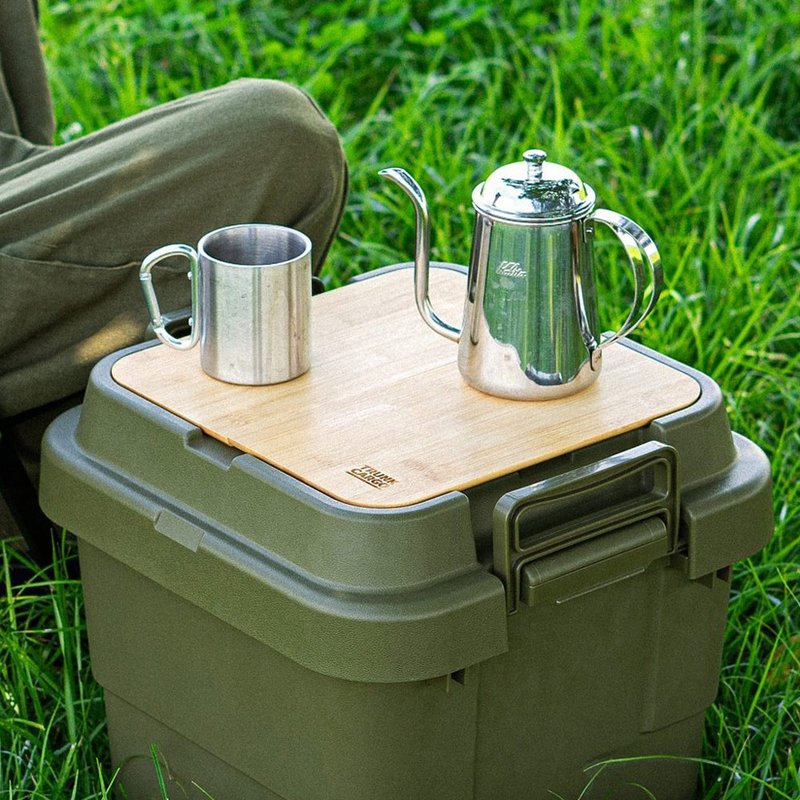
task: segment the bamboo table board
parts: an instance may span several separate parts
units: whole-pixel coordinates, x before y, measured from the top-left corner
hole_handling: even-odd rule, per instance
[[[464,384],[457,367],[457,345],[428,329],[414,306],[413,270],[392,271],[312,298],[312,367],[304,376],[282,384],[254,388],[227,384],[207,376],[200,368],[199,347],[187,352],[159,345],[122,357],[112,367],[112,376],[119,384],[192,423],[211,436],[263,460],[343,502],[376,509],[405,506],[455,490],[464,489],[644,425],[659,417],[693,404],[700,395],[700,387],[692,377],[626,347],[614,344],[605,351],[602,373],[592,387],[569,397],[541,402],[512,401],[487,395]],[[431,270],[431,298],[441,317],[452,322],[461,321],[465,276],[448,270]]]

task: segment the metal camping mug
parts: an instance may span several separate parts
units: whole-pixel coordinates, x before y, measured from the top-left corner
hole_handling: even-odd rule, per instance
[[[168,245],[148,254],[140,267],[140,279],[155,334],[161,342],[174,348],[187,350],[200,343],[201,367],[208,375],[229,383],[249,385],[275,384],[295,378],[307,371],[310,365],[311,240],[301,232],[284,226],[265,224],[241,224],[218,229],[204,235],[195,249],[185,244]],[[162,260],[175,256],[185,256],[190,266],[188,276],[191,282],[191,334],[180,340],[166,330],[153,285],[151,270]]]

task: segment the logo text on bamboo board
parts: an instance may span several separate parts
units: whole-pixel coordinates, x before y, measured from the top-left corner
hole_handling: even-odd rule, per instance
[[[396,483],[396,479],[386,474],[375,468],[365,464],[361,466],[353,468],[347,471],[347,474],[357,478],[362,481],[376,488],[381,489]]]

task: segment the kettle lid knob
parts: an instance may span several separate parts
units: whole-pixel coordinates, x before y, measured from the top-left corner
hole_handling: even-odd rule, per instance
[[[547,153],[543,150],[539,149],[528,149],[523,154],[523,159],[527,165],[527,172],[526,181],[529,183],[542,178],[543,164],[547,157]]]

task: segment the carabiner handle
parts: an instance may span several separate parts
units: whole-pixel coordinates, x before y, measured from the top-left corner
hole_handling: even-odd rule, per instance
[[[618,213],[604,209],[599,209],[593,214],[591,218],[606,225],[614,232],[624,246],[634,278],[634,299],[629,313],[624,323],[615,333],[607,335],[596,348],[597,351],[625,336],[641,324],[652,311],[663,287],[663,274],[660,255],[656,246],[651,237],[639,226],[628,218]],[[647,288],[651,289],[649,300],[643,308]]]
[[[183,244],[174,244],[162,247],[149,254],[143,261],[139,272],[139,276],[147,307],[149,312],[154,333],[162,343],[181,350],[187,350],[195,346],[199,340],[199,308],[198,297],[199,293],[198,256],[194,248]],[[166,329],[152,280],[152,269],[161,261],[172,256],[182,256],[188,259],[190,267],[188,275],[191,285],[191,315],[189,322],[191,329],[190,335],[180,339],[171,335]]]

